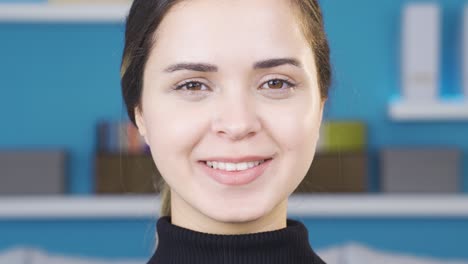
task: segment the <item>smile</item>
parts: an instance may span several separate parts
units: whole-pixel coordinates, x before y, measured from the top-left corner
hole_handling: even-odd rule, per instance
[[[263,163],[265,162],[265,160],[262,160],[258,161],[252,161],[248,162],[232,163],[225,162],[209,161],[204,162],[211,168],[220,170],[231,171],[241,171],[249,169],[258,166]]]
[[[223,185],[237,186],[249,184],[264,174],[264,173],[271,164],[273,159],[271,158],[269,159],[243,162],[235,163],[228,162],[210,161],[200,161],[199,163],[204,174],[208,176],[217,182]]]

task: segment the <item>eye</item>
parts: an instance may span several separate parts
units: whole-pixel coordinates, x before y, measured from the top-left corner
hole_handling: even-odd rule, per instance
[[[189,81],[185,81],[182,83],[177,85],[172,89],[176,90],[193,91],[204,91],[208,90],[208,87],[204,84],[202,82],[190,80]]]
[[[271,90],[275,90],[279,91],[284,92],[284,90],[289,90],[295,87],[296,85],[291,81],[287,79],[276,78],[274,79],[268,80],[267,82],[263,83],[261,87],[262,89]]]

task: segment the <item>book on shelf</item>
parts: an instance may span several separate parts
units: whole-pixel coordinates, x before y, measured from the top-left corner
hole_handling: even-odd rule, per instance
[[[132,154],[149,153],[149,148],[146,143],[143,137],[139,133],[138,129],[129,121],[112,121],[102,120],[97,123],[97,152],[118,153],[128,153]]]

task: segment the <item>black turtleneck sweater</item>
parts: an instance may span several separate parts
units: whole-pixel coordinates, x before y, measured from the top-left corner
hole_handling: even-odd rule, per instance
[[[287,218],[287,227],[278,230],[248,234],[230,235],[209,234],[188,229],[178,226],[172,224],[170,216],[159,217],[157,224],[158,242],[157,250],[147,264],[250,264],[326,264],[312,249],[309,243],[307,229],[301,222]]]

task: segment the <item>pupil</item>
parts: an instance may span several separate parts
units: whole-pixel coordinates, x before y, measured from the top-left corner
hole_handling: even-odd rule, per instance
[[[281,88],[282,86],[282,81],[280,80],[271,80],[269,84],[270,88]]]
[[[198,83],[190,82],[192,83],[188,83],[187,88],[189,89],[194,88],[198,88],[200,85]]]

